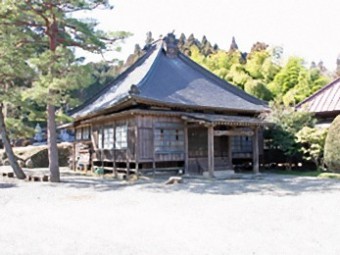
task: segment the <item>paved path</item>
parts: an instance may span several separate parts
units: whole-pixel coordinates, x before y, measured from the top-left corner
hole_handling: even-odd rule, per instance
[[[133,184],[122,182],[65,173],[62,184],[19,182],[15,180],[0,179],[0,254],[143,254],[147,255],[196,254],[340,254],[340,182],[333,180],[273,175],[262,175],[252,178],[229,180],[185,179],[183,184],[168,186],[164,185],[165,179],[143,180]]]

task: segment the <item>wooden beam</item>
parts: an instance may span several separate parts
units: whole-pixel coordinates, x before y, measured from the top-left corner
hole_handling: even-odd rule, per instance
[[[156,165],[156,158],[155,143],[155,125],[153,122],[152,127],[152,146],[153,158],[152,165],[153,171],[153,175],[155,175]]]
[[[139,128],[138,121],[139,117],[137,115],[135,118],[135,136],[135,165],[136,175],[139,176],[139,160],[140,156],[139,147]]]
[[[98,130],[94,131],[94,129],[93,131],[94,127],[92,124],[90,129],[91,131],[91,140],[93,147],[94,150],[97,150],[98,148],[97,144],[98,136]]]
[[[114,137],[113,137],[114,142],[113,147],[113,168],[114,178],[117,178],[118,176],[117,166],[116,161],[116,156],[117,158],[116,151],[116,145],[115,147],[116,139],[116,124],[114,121],[113,126],[113,133]]]
[[[210,177],[214,177],[214,128],[212,125],[208,127],[208,169],[209,175]]]
[[[184,171],[186,175],[188,173],[189,161],[189,151],[188,153],[189,149],[188,136],[188,130],[187,123],[185,123],[184,132],[184,138],[185,142],[184,140],[185,152],[185,167]]]
[[[76,142],[73,142],[73,150],[72,161],[73,159],[72,165],[73,170],[72,168],[72,170],[76,171]]]
[[[214,136],[252,136],[254,135],[254,131],[250,130],[234,129],[230,130],[215,130],[214,132]]]
[[[231,167],[233,166],[232,163],[232,136],[229,136],[228,139],[228,162]]]
[[[130,128],[128,120],[126,120],[124,125],[126,125],[127,129],[127,140],[126,157],[126,163],[127,169],[126,167],[127,173],[127,179],[129,178],[130,174],[130,167],[131,157],[131,153],[129,141],[129,138],[131,139],[131,137],[129,137],[129,134]]]
[[[259,142],[258,127],[254,128],[253,145],[253,171],[255,174],[259,173]]]

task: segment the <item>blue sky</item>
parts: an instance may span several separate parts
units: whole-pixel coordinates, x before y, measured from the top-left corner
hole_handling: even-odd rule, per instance
[[[264,42],[272,46],[283,46],[285,56],[293,55],[302,57],[308,62],[322,60],[328,69],[335,70],[336,59],[340,53],[340,0],[287,0],[283,1],[275,0],[258,0],[254,1],[246,0],[153,0],[115,0],[110,2],[116,7],[109,11],[100,10],[83,14],[83,16],[97,19],[100,23],[99,28],[107,31],[124,30],[135,34],[124,43],[122,53],[113,55],[109,54],[104,58],[118,57],[124,59],[131,52],[136,43],[143,45],[147,31],[151,31],[156,39],[160,35],[164,35],[173,30],[178,36],[182,31],[187,35],[193,33],[199,40],[205,34],[209,41],[217,44],[223,49],[228,49],[233,35],[235,37],[241,51],[249,51],[253,43],[259,41]],[[89,60],[100,60],[99,56],[95,57],[89,56]]]

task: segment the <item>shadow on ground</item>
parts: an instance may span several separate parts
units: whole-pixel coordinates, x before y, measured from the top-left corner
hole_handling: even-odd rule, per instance
[[[0,183],[0,189],[11,188],[18,186],[17,185],[13,183]]]
[[[265,174],[257,176],[249,175],[241,176],[225,179],[183,178],[183,183],[171,185],[164,185],[169,176],[159,176],[152,178],[145,178],[134,182],[122,181],[106,177],[79,176],[81,175],[74,176],[70,175],[64,176],[62,185],[71,188],[92,188],[97,191],[110,191],[126,189],[133,187],[141,190],[161,193],[182,192],[187,192],[199,194],[234,195],[249,193],[278,196],[297,195],[314,192],[321,193],[326,193],[334,191],[340,191],[340,182],[336,180],[307,177],[286,176],[273,174]]]

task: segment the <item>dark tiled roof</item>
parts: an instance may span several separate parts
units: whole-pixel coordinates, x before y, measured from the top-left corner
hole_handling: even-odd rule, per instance
[[[325,86],[303,101],[296,106],[297,109],[304,109],[310,112],[318,113],[323,112],[325,112],[340,111],[340,77],[329,84]]]
[[[100,93],[92,99],[74,111],[72,116],[78,118],[104,110],[118,104],[122,101],[131,97],[130,90],[132,85],[136,85],[138,92],[132,95],[137,99],[148,100],[171,104],[194,107],[198,106],[210,108],[220,108],[226,110],[230,110],[256,112],[260,112],[268,110],[266,104],[262,101],[253,97],[236,87],[219,78],[213,74],[197,64],[181,53],[176,57],[172,58],[165,55],[162,39],[152,45],[146,54],[127,70],[119,76],[114,82],[110,84]]]

